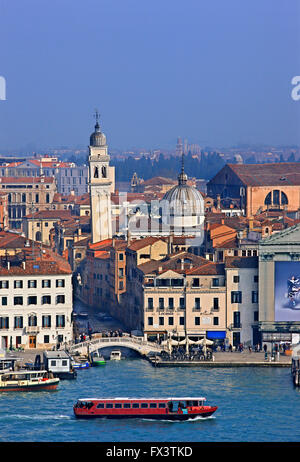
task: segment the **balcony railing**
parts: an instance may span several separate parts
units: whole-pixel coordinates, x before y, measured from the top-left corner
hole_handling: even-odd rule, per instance
[[[242,328],[242,323],[233,323],[229,325],[229,329],[232,330],[238,329],[236,330],[238,330]]]

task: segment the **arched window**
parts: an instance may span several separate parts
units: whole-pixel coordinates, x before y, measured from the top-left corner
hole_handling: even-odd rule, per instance
[[[265,205],[277,208],[281,206],[286,205],[288,204],[288,200],[287,195],[282,191],[278,190],[274,190],[272,191],[271,191],[266,195],[264,203]]]
[[[37,231],[36,233],[35,240],[37,241],[41,241],[42,240],[42,236],[40,231]]]
[[[94,170],[94,178],[99,178],[99,176],[98,167],[96,166]]]
[[[105,178],[107,177],[107,170],[106,166],[103,166],[102,169],[102,177]]]

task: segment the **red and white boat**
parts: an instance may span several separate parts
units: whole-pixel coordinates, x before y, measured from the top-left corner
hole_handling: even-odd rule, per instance
[[[198,417],[204,418],[212,415],[217,410],[217,406],[209,406],[205,405],[206,398],[201,397],[182,397],[178,398],[97,398],[79,399],[76,403],[73,408],[75,416],[79,418],[106,418],[110,419],[131,418],[144,418],[160,420],[171,420],[178,421],[194,419]]]

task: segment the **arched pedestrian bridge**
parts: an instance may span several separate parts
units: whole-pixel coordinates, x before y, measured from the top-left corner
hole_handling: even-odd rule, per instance
[[[70,354],[78,353],[82,355],[87,355],[92,353],[100,349],[108,347],[124,347],[129,348],[136,351],[142,355],[146,355],[152,352],[160,353],[161,351],[165,350],[165,346],[144,340],[145,338],[126,335],[119,337],[105,337],[95,338],[76,344],[71,345],[69,348]]]

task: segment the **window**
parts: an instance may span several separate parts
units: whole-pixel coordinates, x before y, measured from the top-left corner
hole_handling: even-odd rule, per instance
[[[124,283],[125,282],[121,281],[119,283],[119,290],[123,290],[124,288]]]
[[[104,403],[99,403],[97,406],[97,408],[102,409],[104,408]]]
[[[198,282],[200,281],[199,278],[193,278],[193,281],[192,286],[195,287],[199,287],[200,283]]]
[[[254,282],[257,283],[258,283],[258,275],[254,275]]]
[[[239,276],[238,275],[234,275],[233,278],[233,282],[235,283],[239,283]]]
[[[50,328],[51,326],[51,316],[49,315],[43,315],[42,318],[42,327],[45,328]]]
[[[174,307],[174,299],[175,298],[171,297],[168,299],[168,303],[169,309],[173,309]]]
[[[37,316],[35,315],[29,315],[28,318],[28,326],[36,327],[37,325]]]
[[[157,403],[150,403],[150,408],[157,408]]]
[[[43,306],[45,304],[51,304],[51,296],[45,295],[47,296],[42,296],[42,302]]]
[[[23,317],[21,316],[15,316],[14,319],[14,328],[23,328]]]
[[[162,326],[164,325],[164,317],[159,317],[159,325]]]
[[[46,344],[50,343],[50,339],[49,335],[44,335],[44,343]]]
[[[240,328],[240,312],[236,312],[232,313],[234,314],[234,327],[236,328]]]
[[[182,297],[180,297],[179,302],[180,308],[183,309],[185,308],[185,299]]]
[[[260,312],[256,311],[254,313],[254,322],[257,322],[259,319],[259,313]]]
[[[200,310],[200,298],[195,298],[195,309]]]
[[[122,408],[122,404],[120,403],[115,403],[114,407],[119,409]]]
[[[65,315],[56,315],[56,327],[63,328],[65,327]]]
[[[42,280],[42,287],[45,288],[50,288],[51,286],[51,280]]]
[[[179,317],[179,325],[185,326],[184,325],[185,318],[183,317]]]
[[[134,409],[139,408],[139,403],[133,403],[132,406],[132,408],[136,408]]]
[[[242,250],[242,256],[246,256],[246,250]]]
[[[231,294],[231,303],[242,303],[242,292],[240,291],[232,291]]]
[[[163,298],[159,298],[159,309],[164,309],[164,299]]]
[[[213,309],[215,310],[219,310],[219,298],[213,298]]]
[[[23,281],[21,280],[15,280],[14,283],[14,288],[23,288]]]
[[[28,299],[28,305],[36,305],[37,303],[37,296],[29,296]]]
[[[168,319],[168,325],[173,326],[174,324],[174,320],[173,316],[170,316]]]
[[[56,282],[56,287],[65,287],[65,280],[63,279],[57,279]]]
[[[166,404],[164,403],[159,403],[158,407],[161,408],[165,408],[166,406]]]
[[[9,318],[7,317],[0,317],[0,329],[8,329],[9,327]]]
[[[124,277],[124,269],[123,268],[119,268],[119,277],[121,277],[119,278]]]
[[[56,360],[51,360],[50,364],[51,362],[51,366],[54,366],[55,368],[56,364]]]
[[[119,260],[123,261],[124,259],[124,255],[125,254],[121,253],[119,255]]]
[[[212,282],[212,286],[214,287],[218,287],[219,285],[219,278],[213,278]]]
[[[23,305],[23,297],[21,296],[18,296],[14,297],[14,305]]]
[[[57,295],[56,298],[56,304],[64,304],[65,302],[65,295]]]
[[[113,408],[113,403],[106,403],[106,406],[105,407],[110,409]]]
[[[195,325],[199,326],[200,324],[200,317],[195,317],[194,322]]]
[[[141,403],[141,408],[148,408],[148,403]]]
[[[153,326],[153,317],[148,317],[148,324],[149,326]]]
[[[8,289],[9,287],[9,281],[0,281],[0,289]]]
[[[35,280],[28,280],[28,288],[37,288],[37,281]]]
[[[129,409],[131,406],[131,404],[129,403],[124,403],[123,406],[124,409]]]
[[[2,297],[2,306],[7,306],[7,297]]]
[[[258,292],[256,291],[252,291],[252,303],[258,303]]]
[[[152,310],[153,308],[153,298],[149,297],[148,300],[148,309]]]
[[[219,325],[219,317],[213,317],[213,325]]]

